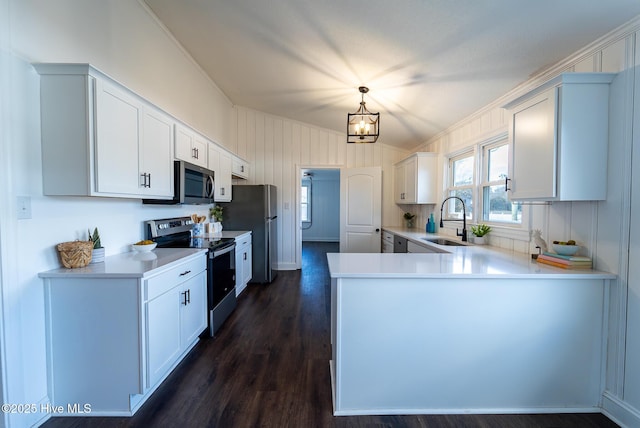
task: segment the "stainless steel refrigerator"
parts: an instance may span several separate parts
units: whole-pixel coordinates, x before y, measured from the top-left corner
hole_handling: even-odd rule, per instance
[[[219,203],[223,208],[223,226],[225,230],[252,230],[252,283],[270,283],[276,277],[277,255],[277,188],[273,185],[232,185],[232,201],[227,203]]]

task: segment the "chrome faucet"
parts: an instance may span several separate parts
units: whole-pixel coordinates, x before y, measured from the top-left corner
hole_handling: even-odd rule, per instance
[[[456,236],[461,236],[463,242],[467,242],[466,218],[466,209],[464,201],[460,197],[454,196],[449,197],[445,198],[441,206],[441,214],[440,227],[443,228],[444,226],[444,221],[462,221],[463,223],[462,233],[461,234],[456,227]],[[456,219],[451,219],[443,220],[443,209],[445,202],[450,199],[457,199],[461,202],[463,210],[463,216],[462,220]]]

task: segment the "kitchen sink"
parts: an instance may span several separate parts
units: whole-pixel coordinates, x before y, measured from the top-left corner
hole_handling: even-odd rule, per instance
[[[441,238],[421,238],[425,241],[440,245],[447,246],[463,246],[468,245],[459,241],[447,240],[449,239]]]

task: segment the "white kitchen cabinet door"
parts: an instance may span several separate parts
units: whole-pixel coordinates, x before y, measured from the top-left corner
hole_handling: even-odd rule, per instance
[[[436,203],[437,189],[437,154],[426,152],[415,153],[394,166],[395,192],[394,199],[397,204],[432,204]]]
[[[173,193],[172,144],[172,119],[135,94],[87,64],[36,64],[36,68],[41,75],[41,104],[43,179],[44,195],[67,195],[136,198],[146,197],[171,198]]]
[[[396,204],[405,204],[406,191],[405,187],[406,173],[405,174],[406,167],[404,163],[399,163],[394,168],[394,198]]]
[[[233,156],[232,161],[232,175],[238,178],[247,179],[249,175],[249,166],[247,162],[237,156]]]
[[[393,245],[394,235],[391,233],[383,230],[382,235],[382,253],[393,253],[394,251],[394,247]]]
[[[232,199],[232,160],[231,155],[224,150],[218,147],[214,144],[210,142],[208,150],[208,168],[215,172],[215,185],[214,202],[230,202]]]
[[[609,84],[615,75],[607,73],[565,73],[542,87],[508,104],[511,163],[509,179],[506,184],[512,201],[573,201],[606,199],[608,134],[608,102]]]
[[[512,166],[511,181],[509,187],[511,191],[511,199],[518,200],[532,198],[547,198],[552,199],[556,197],[556,173],[557,169],[556,160],[557,141],[556,136],[556,118],[557,88],[551,88],[514,109],[511,113],[512,129],[511,149],[512,157]]]
[[[247,235],[242,235],[236,238],[236,249],[235,253],[236,269],[236,296],[239,296],[241,292],[245,289],[248,283],[252,278],[252,234],[245,234]]]
[[[207,163],[208,141],[203,137],[191,129],[180,124],[175,124],[175,155],[176,159],[182,160],[193,164],[207,168]]]
[[[152,387],[165,375],[175,362],[181,352],[180,306],[178,302],[178,291],[174,288],[146,303],[147,313],[147,388]]]
[[[185,282],[179,289],[180,323],[181,350],[187,349],[198,337],[207,326],[207,320],[206,315],[207,311],[206,280],[206,272],[201,273]]]
[[[96,137],[95,152],[96,188],[97,192],[104,193],[128,195],[136,195],[140,193],[138,170],[139,166],[139,155],[138,151],[143,104],[135,97],[113,84],[97,78],[95,85],[96,89],[96,113],[95,127]]]
[[[174,122],[171,117],[147,105],[143,110],[143,132],[140,149],[140,175],[142,190],[146,196],[173,198],[173,128]]]

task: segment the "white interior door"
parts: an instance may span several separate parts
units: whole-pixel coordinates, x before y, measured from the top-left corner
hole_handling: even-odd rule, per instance
[[[340,252],[356,252],[367,253],[380,252],[381,238],[382,171],[381,167],[369,167],[367,168],[355,168],[341,169],[340,176]]]

